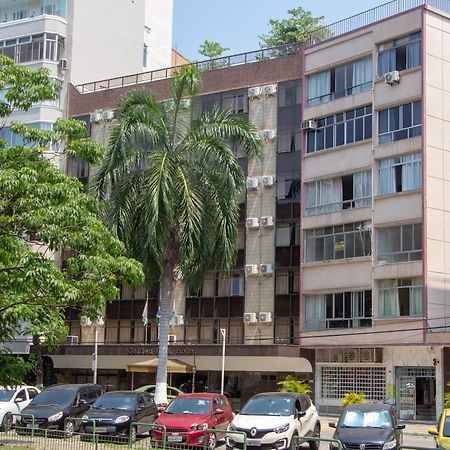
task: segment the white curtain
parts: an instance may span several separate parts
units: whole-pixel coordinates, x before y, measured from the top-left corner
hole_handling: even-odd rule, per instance
[[[352,91],[353,94],[369,90],[371,86],[372,76],[372,59],[373,58],[369,57],[362,60],[357,61],[353,64],[353,68]]]
[[[353,198],[355,201],[355,207],[365,207],[370,205],[371,195],[371,171],[366,171],[353,174]]]
[[[324,320],[326,317],[326,297],[323,293],[318,295],[310,295],[305,297],[305,329],[319,329],[326,328],[326,321]]]
[[[379,282],[378,299],[378,317],[397,317],[400,315],[400,311],[398,289],[398,283],[396,279],[394,280],[382,280]]]
[[[380,195],[390,194],[395,192],[395,170],[393,166],[392,167],[393,160],[389,159],[387,160],[380,161],[379,174],[379,191]]]
[[[330,71],[327,71],[316,74],[308,76],[308,105],[311,106],[330,101]]]
[[[389,50],[382,51],[378,53],[378,68],[377,73],[380,78],[386,73],[395,70],[396,60],[395,49],[387,49]]]
[[[342,197],[342,182],[340,178],[335,179],[323,180],[319,183],[318,202],[321,207],[319,209],[319,213],[325,213],[337,211],[341,209]]]
[[[413,286],[410,289],[410,315],[414,316],[415,315],[422,315],[422,278],[418,277],[419,278],[413,278],[412,281]]]
[[[402,160],[404,163],[402,166],[402,190],[404,191],[416,189],[421,187],[422,171],[422,163],[420,154],[415,154],[413,155],[408,155],[403,157]]]
[[[310,183],[306,184],[306,203],[305,216],[315,215],[316,214],[315,209],[317,202],[316,198],[317,194],[317,182],[312,182],[314,183]]]
[[[285,222],[285,223],[282,222],[277,224],[276,235],[276,246],[279,247],[283,247],[290,246],[291,238],[291,227],[289,222]]]
[[[352,322],[352,326],[355,327],[359,327],[360,325],[358,317],[364,317],[364,292],[352,292],[352,306],[351,317],[353,318]]]
[[[407,68],[411,68],[419,66],[421,63],[421,41],[417,41],[412,43],[407,46]]]
[[[204,282],[203,280],[202,296],[205,297],[213,297],[215,294],[215,278],[205,277]]]

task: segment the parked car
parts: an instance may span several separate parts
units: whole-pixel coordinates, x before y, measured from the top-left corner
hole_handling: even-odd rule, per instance
[[[10,430],[15,422],[17,417],[15,415],[20,413],[30,402],[35,397],[39,394],[40,390],[38,388],[30,386],[18,386],[16,387],[0,387],[0,430],[5,432]]]
[[[104,435],[124,437],[135,443],[138,434],[149,431],[151,428],[143,424],[152,424],[158,416],[158,410],[151,395],[144,393],[133,391],[112,391],[104,394],[98,398],[86,414],[82,416],[84,434],[81,435],[82,440],[89,440],[94,431],[93,426],[95,421],[95,433]],[[131,424],[136,422],[140,424],[136,426]]]
[[[399,424],[394,410],[392,406],[387,404],[374,404],[367,403],[351,405],[345,408],[340,417],[338,423],[330,422],[329,426],[336,429],[332,438],[339,440],[347,450],[358,450],[363,447],[368,449],[377,448],[384,450],[395,450],[402,444],[404,424]],[[330,450],[337,450],[337,447],[331,443]]]
[[[166,428],[166,439],[168,444],[177,444],[181,443],[191,445],[203,445],[205,435],[203,430],[216,428],[220,430],[225,430],[233,418],[233,412],[229,402],[225,395],[206,393],[185,394],[177,396],[167,407],[161,415],[155,420],[155,424],[164,425]],[[225,438],[225,433],[210,433],[206,436],[209,449],[214,449],[217,445],[217,440]],[[163,430],[152,429],[152,437],[162,442],[163,436]]]
[[[443,411],[437,422],[437,424],[435,427],[431,427],[428,431],[428,433],[434,436],[436,443],[436,447],[445,449],[446,450],[450,450],[450,409],[446,408]]]
[[[22,410],[22,416],[18,422],[20,428],[16,430],[20,434],[25,434],[34,427],[37,430],[45,429],[52,430],[64,430],[67,437],[72,436],[75,430],[80,428],[81,422],[69,420],[65,418],[72,417],[76,418],[82,416],[102,393],[100,385],[90,384],[61,384],[48,387],[36,396],[27,407]],[[34,416],[34,425],[33,423],[32,416]]]
[[[183,391],[175,387],[171,386],[167,386],[167,397],[169,401],[170,401],[177,396],[184,393]],[[146,385],[139,388],[135,389],[135,391],[140,392],[146,392],[150,394],[152,396],[154,396],[156,387],[155,385]]]
[[[317,410],[307,395],[295,393],[277,392],[257,394],[250,398],[228,427],[229,432],[238,431],[245,432],[247,437],[247,450],[266,448],[287,449],[291,446],[292,439],[296,436],[303,437],[320,437],[321,426]],[[243,449],[243,435],[228,433],[226,441],[227,450],[235,448]],[[311,450],[316,450],[320,447],[318,441],[308,441]]]

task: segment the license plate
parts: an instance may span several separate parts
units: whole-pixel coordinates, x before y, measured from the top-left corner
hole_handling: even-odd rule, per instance
[[[37,425],[32,423],[30,424],[26,424],[26,427],[30,429],[37,429],[40,427]]]
[[[96,427],[95,430],[95,432],[100,433],[105,433],[107,432],[107,428],[105,427]]]
[[[170,442],[182,442],[182,436],[178,435],[168,435],[167,437],[167,441]]]
[[[261,446],[261,440],[257,439],[247,439],[247,445],[250,446]]]

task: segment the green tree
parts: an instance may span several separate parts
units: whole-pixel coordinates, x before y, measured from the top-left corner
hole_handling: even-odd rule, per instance
[[[93,181],[93,189],[106,204],[105,210],[107,222],[127,246],[134,257],[143,263],[147,285],[158,283],[160,287],[160,312],[159,359],[157,373],[155,399],[157,403],[166,403],[167,361],[169,322],[172,307],[172,294],[176,278],[183,278],[188,287],[199,287],[205,271],[213,267],[220,270],[230,269],[235,262],[240,193],[245,187],[245,178],[232,149],[238,147],[250,157],[259,155],[261,142],[256,131],[243,116],[215,108],[201,116],[191,118],[191,112],[187,106],[192,104],[199,87],[199,75],[193,66],[183,66],[172,80],[171,99],[158,105],[150,91],[134,90],[122,100],[116,112],[117,123],[112,129],[107,153]],[[187,103],[183,97],[191,98]]]
[[[291,375],[287,375],[284,379],[276,384],[280,386],[279,391],[282,392],[294,392],[308,395],[312,392],[309,386],[308,382],[301,380],[297,379]]]
[[[43,131],[19,122],[12,122],[10,130],[23,136],[25,145],[9,147],[4,140],[0,141],[0,385],[19,384],[30,365],[20,358],[15,358],[8,353],[8,345],[17,335],[26,334],[45,338],[45,344],[50,348],[55,348],[67,333],[65,314],[68,307],[82,308],[84,316],[96,317],[108,301],[119,297],[118,282],[137,283],[143,279],[142,267],[138,262],[125,257],[125,246],[113,236],[96,214],[95,200],[83,191],[83,185],[76,179],[64,175],[55,166],[61,152],[93,162],[103,154],[102,148],[85,137],[84,123],[69,119],[61,119],[55,123],[52,131]],[[48,72],[43,69],[32,70],[15,64],[11,59],[0,55],[0,89],[7,89],[4,100],[0,100],[0,117],[4,120],[14,110],[28,110],[33,103],[56,99],[60,87],[50,80]],[[55,264],[54,256],[60,257],[64,254],[64,264]]]
[[[290,10],[288,10],[289,18],[280,20],[272,19],[269,20],[270,30],[267,34],[259,36],[261,48],[274,47],[306,41],[311,36],[320,39],[332,36],[330,31],[324,27],[323,20],[325,16],[314,17],[310,11],[306,11],[301,6]]]
[[[365,394],[361,392],[362,393],[348,392],[342,399],[341,403],[342,407],[345,407],[353,404],[357,404],[366,403],[366,401]]]
[[[205,40],[200,46],[198,52],[202,55],[210,59],[212,59],[220,57],[226,51],[231,50],[228,48],[224,47],[219,43],[215,41],[211,41]]]

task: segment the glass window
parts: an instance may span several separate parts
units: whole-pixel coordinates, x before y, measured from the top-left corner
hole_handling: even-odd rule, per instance
[[[378,260],[393,263],[409,261],[416,261],[422,259],[422,223],[403,225],[395,227],[382,228],[378,229]]]
[[[420,316],[422,313],[422,278],[418,278],[402,279],[396,279],[380,280],[378,284],[378,313],[379,317]]]

